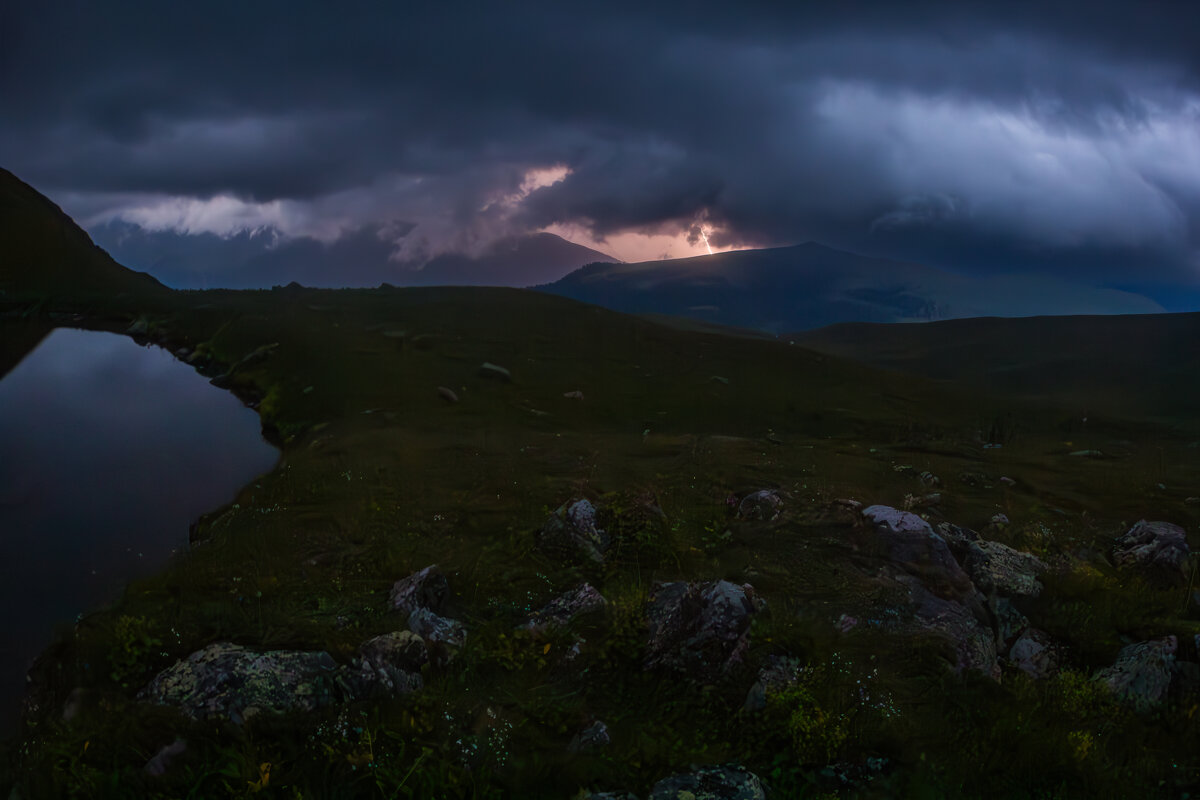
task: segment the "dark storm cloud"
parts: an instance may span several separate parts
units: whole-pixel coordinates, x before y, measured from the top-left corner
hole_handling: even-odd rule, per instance
[[[392,5],[291,3],[163,7],[131,3],[6,6],[0,17],[0,98],[14,113],[0,130],[0,153],[8,166],[43,190],[77,198],[80,208],[112,211],[176,201],[138,220],[226,235],[257,226],[304,234],[323,221],[349,231],[400,220],[416,226],[406,238],[409,255],[474,246],[503,235],[559,224],[585,227],[599,238],[629,230],[686,231],[702,220],[715,227],[714,244],[782,244],[812,238],[853,249],[990,269],[1041,266],[1117,275],[1132,267],[1167,280],[1194,272],[1200,225],[1200,6],[1182,3],[1057,3],[843,3],[815,12],[802,3],[782,12],[771,4],[655,4],[612,2],[589,7],[564,3]],[[215,222],[228,204],[175,214],[179,197],[202,201],[227,194],[251,206]],[[564,181],[521,193],[529,169],[569,167]]]

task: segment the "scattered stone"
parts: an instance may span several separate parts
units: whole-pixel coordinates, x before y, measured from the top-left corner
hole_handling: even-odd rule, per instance
[[[1009,598],[1001,597],[995,600],[992,606],[996,629],[996,638],[998,645],[1002,647],[1015,639],[1029,627],[1029,621],[1015,606]]]
[[[967,471],[963,471],[958,475],[960,482],[970,486],[977,486],[986,485],[989,481],[988,476],[981,472]]]
[[[836,628],[842,633],[847,633],[859,624],[859,620],[855,617],[846,614],[842,614],[839,618],[836,624]]]
[[[804,668],[799,659],[795,658],[771,655],[759,672],[758,679],[749,691],[743,706],[744,710],[755,713],[765,708],[768,695],[776,694],[795,684]]]
[[[584,400],[584,392],[577,390],[573,390],[575,391],[570,391],[563,394],[564,398],[579,400]]]
[[[882,505],[872,505],[862,511],[863,519],[875,534],[875,542],[881,547],[884,557],[918,578],[937,594],[943,597],[960,600],[975,596],[976,589],[952,553],[945,539],[938,535],[925,520],[915,514]]]
[[[723,385],[729,385],[729,379],[722,376],[717,375],[713,375],[709,377],[709,382],[719,383]]]
[[[1165,701],[1170,685],[1178,642],[1176,637],[1172,635],[1160,639],[1135,643],[1122,648],[1112,666],[1098,670],[1092,680],[1103,682],[1120,700],[1138,711],[1147,711],[1159,706]]]
[[[1179,585],[1187,582],[1189,550],[1183,527],[1167,522],[1141,520],[1114,542],[1113,561],[1119,567],[1129,567],[1141,572],[1148,580],[1161,585]]]
[[[1104,455],[1102,451],[1091,449],[1086,449],[1084,450],[1079,450],[1068,453],[1069,456],[1095,458],[1103,458]]]
[[[648,629],[646,668],[666,668],[676,670],[698,682],[711,682],[740,662],[749,645],[748,634],[752,615],[758,611],[752,587],[747,584],[741,586],[723,580],[709,583],[657,583],[651,590],[647,609]]]
[[[857,512],[862,510],[862,503],[856,500],[844,498],[838,498],[833,501],[833,505],[845,509]]]
[[[328,653],[321,651],[276,651],[256,652],[232,643],[222,642],[209,645],[159,673],[138,695],[139,699],[178,708],[189,717],[199,720],[224,716],[238,723],[258,712],[280,713],[299,710],[308,711],[342,700],[335,688],[336,664]]]
[[[186,741],[177,737],[171,744],[165,745],[144,765],[144,772],[148,775],[154,777],[160,777],[164,775],[174,759],[185,752],[187,748]]]
[[[443,386],[437,386],[437,394],[444,400],[452,404],[457,404],[459,401],[458,395],[450,388]]]
[[[766,794],[760,779],[754,774],[736,764],[703,767],[688,773],[674,775],[659,781],[651,790],[648,800],[765,800]]]
[[[603,563],[605,555],[612,541],[606,531],[596,527],[596,510],[587,499],[579,499],[563,505],[556,509],[538,532],[537,541],[539,548],[566,560],[578,560],[599,564]]]
[[[419,608],[410,613],[408,621],[409,629],[423,639],[427,644],[434,662],[443,665],[450,662],[465,643],[467,631],[461,622],[452,619],[439,616],[427,608]]]
[[[1184,503],[1190,505],[1200,505],[1200,496],[1190,496],[1184,500]]]
[[[1009,519],[1004,513],[997,513],[990,518],[989,524],[995,526],[1005,526],[1011,524]]]
[[[999,482],[1007,486],[1012,487],[1016,485],[1016,481],[1010,477],[1004,476],[999,477]]]
[[[481,377],[499,380],[503,382],[511,382],[511,374],[508,369],[486,361],[480,368],[479,373]]]
[[[435,563],[396,582],[393,586],[390,597],[390,604],[393,609],[405,613],[410,613],[423,607],[435,613],[441,612],[449,595],[448,581]]]
[[[1059,649],[1045,632],[1028,626],[1008,651],[1008,662],[1035,679],[1043,679],[1057,672],[1059,665]]]
[[[941,479],[930,471],[927,470],[920,473],[918,477],[920,481],[923,485],[937,487],[941,487]]]
[[[611,739],[607,727],[604,722],[598,720],[575,734],[568,746],[568,751],[573,754],[593,752],[611,744]]]
[[[752,492],[742,498],[738,505],[737,516],[742,519],[750,519],[766,521],[771,521],[776,519],[782,511],[783,500],[777,492],[773,490],[765,489]]]
[[[523,627],[535,632],[540,632],[553,627],[565,627],[577,617],[583,614],[602,609],[608,604],[605,598],[590,584],[584,583],[575,589],[557,597],[532,615]]]
[[[396,631],[375,637],[362,644],[359,649],[359,658],[355,669],[348,669],[346,677],[356,698],[361,698],[376,695],[394,696],[411,693],[422,688],[421,668],[429,659],[426,644],[420,636],[410,631]]]
[[[149,323],[145,317],[140,317],[130,325],[126,330],[126,334],[135,337],[140,336],[145,337],[149,331]]]
[[[931,508],[939,505],[942,500],[942,495],[939,491],[918,496],[910,494],[906,494],[903,504],[905,510],[910,510],[916,508]]]
[[[902,474],[916,474],[915,468],[911,465],[902,464],[900,465],[893,465],[893,471]]]

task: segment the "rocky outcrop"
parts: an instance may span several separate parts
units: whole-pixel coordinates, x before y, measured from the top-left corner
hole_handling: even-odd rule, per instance
[[[974,597],[976,590],[969,577],[955,558],[946,540],[932,529],[928,523],[916,514],[881,505],[872,505],[862,510],[862,517],[867,527],[874,535],[872,544],[884,558],[920,580],[928,589],[943,598],[962,601]]]
[[[1162,586],[1182,585],[1187,582],[1189,550],[1183,528],[1169,522],[1141,520],[1115,541],[1112,553],[1113,561],[1118,567],[1131,569],[1141,574],[1149,581]]]
[[[702,767],[691,772],[674,775],[659,781],[651,790],[648,800],[679,800],[684,797],[690,800],[765,800],[766,794],[760,779],[753,773],[738,765]]]
[[[353,667],[346,670],[346,677],[355,697],[380,696],[392,696],[410,693],[422,688],[421,668],[429,659],[425,642],[420,636],[409,631],[397,631],[375,637],[362,644],[359,649],[359,657]]]
[[[409,615],[408,622],[409,630],[424,640],[434,664],[444,665],[450,662],[465,643],[467,632],[465,626],[459,621],[439,616],[427,608],[418,608]]]
[[[980,621],[976,614],[960,603],[940,597],[927,589],[924,584],[909,575],[899,575],[895,580],[908,590],[907,606],[910,616],[896,625],[896,631],[910,635],[928,637],[944,641],[951,656],[950,667],[957,675],[971,669],[993,678],[1000,676],[994,632]]]
[[[758,610],[752,586],[740,586],[723,580],[710,583],[659,583],[652,588],[647,609],[648,635],[645,661],[647,668],[665,668],[682,672],[688,679],[700,682],[712,682],[740,662],[749,644],[748,633],[752,616]]]
[[[1098,671],[1092,678],[1109,688],[1122,702],[1139,711],[1147,711],[1159,707],[1166,699],[1170,687],[1178,644],[1177,638],[1172,635],[1160,639],[1140,642],[1128,645],[1120,651],[1114,664]]]
[[[968,569],[977,587],[984,591],[993,591],[1009,597],[1026,598],[1037,598],[1044,587],[1037,578],[1048,570],[1047,564],[1032,554],[1018,550],[996,541],[979,540],[977,544],[985,558]]]
[[[1032,627],[1025,629],[1009,649],[1007,659],[1008,663],[1024,672],[1032,678],[1041,679],[1048,677],[1058,671],[1060,659],[1059,649],[1047,633]]]
[[[610,536],[596,525],[596,508],[586,499],[577,499],[561,506],[552,513],[537,534],[537,544],[542,550],[555,557],[570,561],[581,561],[587,563],[602,564],[611,542]]]

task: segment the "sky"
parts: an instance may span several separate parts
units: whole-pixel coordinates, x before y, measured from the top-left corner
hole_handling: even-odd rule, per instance
[[[1192,2],[1007,2],[671,3],[598,3],[185,3],[0,3],[0,163],[56,201],[87,228],[153,234],[178,248],[253,240],[265,249],[300,241],[333,246],[359,236],[378,241],[394,262],[416,266],[445,253],[479,254],[503,238],[547,230],[627,262],[814,241],[860,253],[912,260],[969,273],[1040,271],[1095,284],[1200,297],[1200,4]]]

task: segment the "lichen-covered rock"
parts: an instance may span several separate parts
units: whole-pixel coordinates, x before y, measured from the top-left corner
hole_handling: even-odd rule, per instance
[[[426,567],[396,582],[393,586],[390,597],[391,608],[404,613],[410,613],[420,608],[426,608],[435,613],[441,613],[449,594],[448,582],[436,564]]]
[[[992,608],[995,621],[997,643],[1002,646],[1015,640],[1029,625],[1029,620],[1016,607],[1009,598],[1001,597],[995,599]]]
[[[537,536],[538,547],[558,558],[601,564],[611,542],[609,535],[603,530],[596,527],[596,509],[586,498],[564,504],[554,511],[541,528]]]
[[[1017,550],[999,542],[981,540],[976,543],[986,557],[981,563],[968,565],[968,571],[976,584],[983,590],[985,583],[999,593],[1011,597],[1037,598],[1043,587],[1037,577],[1048,570],[1048,566],[1040,559],[1029,553]]]
[[[1013,644],[1008,653],[1008,662],[1035,679],[1043,679],[1058,671],[1059,663],[1059,649],[1046,633],[1036,628],[1026,628]]]
[[[935,594],[948,599],[964,600],[976,594],[975,586],[954,556],[947,542],[922,518],[912,513],[881,505],[872,505],[862,511],[864,521],[875,536],[874,540],[884,557],[919,579]]]
[[[425,608],[419,608],[411,613],[408,620],[409,629],[424,640],[434,661],[440,664],[448,663],[465,643],[467,632],[462,623],[456,620],[442,617]]]
[[[1136,710],[1146,711],[1160,706],[1166,698],[1170,686],[1178,642],[1174,635],[1159,639],[1130,644],[1120,651],[1114,664],[1097,671],[1092,680],[1101,681],[1122,701]]]
[[[359,657],[354,667],[346,669],[346,679],[356,697],[360,698],[375,695],[400,695],[419,690],[424,685],[419,671],[429,658],[425,642],[420,636],[410,631],[396,631],[375,637],[363,643],[359,649]]]
[[[576,588],[555,598],[541,609],[535,612],[523,626],[533,631],[537,632],[556,627],[566,627],[578,616],[602,609],[608,604],[605,598],[590,584],[585,583]]]
[[[328,653],[321,651],[253,651],[235,644],[224,642],[209,645],[161,672],[139,693],[138,697],[157,704],[174,706],[196,720],[224,716],[238,723],[255,713],[268,712],[309,711],[345,699],[336,681],[337,665]]]
[[[780,494],[773,490],[765,489],[752,492],[741,499],[737,508],[737,516],[742,519],[768,521],[774,521],[782,512],[783,500]]]
[[[1147,579],[1159,584],[1168,586],[1185,584],[1188,578],[1187,569],[1189,550],[1183,528],[1169,522],[1141,520],[1114,542],[1113,561],[1119,567],[1132,568],[1145,575]]]
[[[765,800],[766,794],[759,777],[738,765],[732,764],[725,766],[713,766],[700,768],[688,773],[678,774],[659,781],[651,790],[649,800],[729,800]]]
[[[753,590],[748,584],[740,586],[723,580],[709,583],[659,583],[652,588],[647,609],[648,629],[646,664],[648,668],[663,667],[680,671],[693,680],[704,682],[714,680],[740,661],[749,645],[748,634],[752,615],[757,611]]]
[[[572,753],[582,753],[593,752],[609,745],[611,741],[607,726],[601,721],[597,720],[580,731],[574,736],[568,746],[568,751]]]

